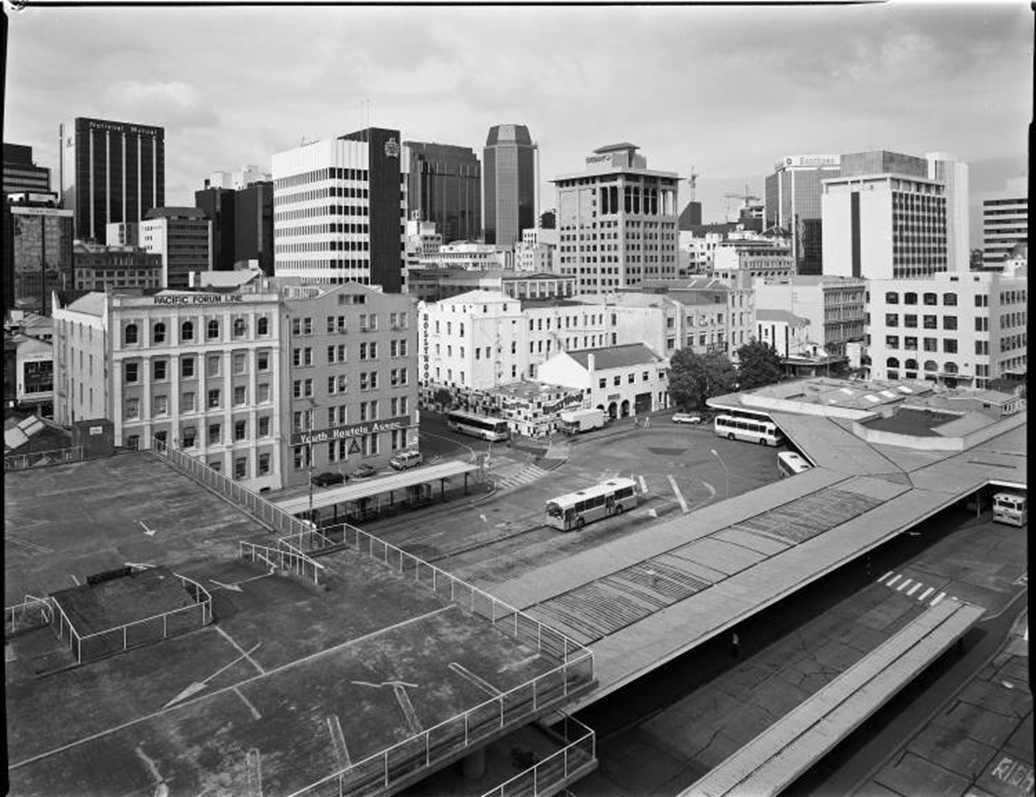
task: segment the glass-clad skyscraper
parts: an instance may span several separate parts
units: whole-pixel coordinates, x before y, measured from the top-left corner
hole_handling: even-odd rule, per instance
[[[415,211],[420,211],[420,220],[433,222],[444,243],[462,240],[477,240],[481,233],[482,214],[481,165],[474,149],[460,146],[409,141],[403,143],[410,153],[409,185],[407,194],[411,219]]]
[[[483,226],[485,243],[510,246],[521,239],[521,230],[535,228],[537,213],[537,147],[532,141],[527,127],[523,125],[503,124],[490,128],[483,156]]]
[[[840,160],[838,155],[793,155],[782,158],[775,166],[775,172],[767,177],[765,183],[765,228],[778,226],[788,231],[792,241],[792,252],[798,275],[822,274],[822,237],[821,212],[822,180],[840,176]]]

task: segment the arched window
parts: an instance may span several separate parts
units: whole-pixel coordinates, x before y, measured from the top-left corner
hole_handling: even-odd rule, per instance
[[[938,369],[937,362],[930,360],[924,362],[924,370],[928,372],[936,372]]]
[[[153,331],[153,342],[158,343],[164,343],[166,338],[166,326],[164,322],[158,322],[154,324]]]
[[[944,366],[944,373],[954,374],[958,373],[958,367],[956,363],[951,361],[947,361]]]
[[[892,291],[886,292],[885,298],[886,304],[899,304],[899,293]]]
[[[918,362],[914,359],[907,359],[904,364],[904,368],[907,370],[911,370],[916,371],[918,368]]]
[[[138,326],[134,323],[130,323],[125,326],[124,331],[124,344],[137,344],[139,340]]]
[[[219,322],[218,319],[213,319],[207,322],[207,337],[210,339],[218,338],[220,334]]]
[[[267,335],[269,332],[269,319],[265,316],[260,316],[257,321],[257,335]]]
[[[937,294],[933,293],[924,293],[923,297],[923,301],[924,305],[929,306],[933,306],[937,305]]]
[[[886,363],[886,368],[899,368],[899,362],[898,358],[892,357],[888,357]]]
[[[193,322],[188,320],[181,323],[181,340],[186,341],[193,340],[194,336],[194,326]]]
[[[957,306],[957,293],[943,293],[943,304],[946,306]]]
[[[235,318],[233,322],[233,333],[234,337],[243,337],[246,332],[246,323],[243,318]]]
[[[912,292],[908,292],[904,294],[904,304],[909,305],[916,305],[918,302],[918,298],[916,293]]]

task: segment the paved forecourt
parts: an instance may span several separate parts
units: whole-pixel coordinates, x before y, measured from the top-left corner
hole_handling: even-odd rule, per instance
[[[193,549],[177,537],[153,537],[150,561],[163,564],[165,543],[181,558],[174,570],[204,585],[213,595],[214,625],[37,678],[32,662],[45,646],[46,627],[7,639],[6,695],[9,775],[13,794],[213,793],[282,795],[295,793],[322,778],[345,772],[344,789],[379,782],[379,791],[395,791],[497,736],[567,704],[570,697],[594,686],[587,668],[572,664],[580,649],[571,645],[568,669],[561,669],[564,652],[546,641],[562,639],[543,628],[541,648],[535,626],[495,606],[495,627],[487,603],[474,614],[461,595],[471,595],[472,605],[491,599],[440,578],[437,592],[415,581],[416,570],[389,567],[359,550],[347,549],[319,558],[325,567],[320,588],[298,576],[283,574],[231,556],[205,557],[205,530],[189,535]],[[139,472],[165,471],[149,482],[149,506],[185,490],[178,473],[147,452],[126,456],[136,467],[112,467],[112,460],[78,463],[78,477],[91,481],[102,473],[112,495],[123,495]],[[85,546],[96,530],[131,522],[126,506],[92,501],[89,522],[78,523],[77,537]],[[229,521],[254,529],[253,521],[196,484],[193,504],[203,506],[211,499],[230,509]],[[35,539],[49,539],[45,506],[39,509]],[[56,545],[48,558],[67,568]],[[519,638],[507,632],[513,623],[524,628]],[[237,549],[219,540],[216,551]]]
[[[961,453],[938,458],[918,458],[909,472],[882,451],[855,437],[843,425],[827,418],[786,416],[791,438],[819,467],[754,491],[748,496],[724,501],[548,565],[494,588],[495,595],[594,647],[600,689],[580,702],[586,706],[905,531],[995,479],[1025,484],[1024,433],[1016,428]]]

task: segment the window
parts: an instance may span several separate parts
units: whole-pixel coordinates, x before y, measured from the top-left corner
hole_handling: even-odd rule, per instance
[[[128,419],[136,419],[140,417],[140,402],[138,398],[128,398],[125,403],[125,417]]]
[[[269,334],[269,319],[265,316],[260,316],[257,320],[257,335],[261,336],[265,336]]]
[[[139,380],[139,362],[125,362],[124,365],[125,383],[137,383]]]
[[[924,329],[938,329],[937,319],[937,315],[924,315]]]
[[[222,468],[222,462],[219,460],[211,460],[208,464],[210,468],[215,472],[221,472]]]
[[[313,379],[306,379],[304,380],[293,380],[293,398],[311,397],[313,394]]]
[[[259,475],[265,475],[271,473],[271,455],[268,453],[259,454],[258,461],[258,471]]]
[[[627,382],[632,385],[635,381],[635,374],[631,373],[629,375],[628,373]]]
[[[219,337],[220,333],[220,325],[218,319],[212,319],[208,321],[207,328],[207,339],[215,339]]]
[[[310,467],[311,461],[310,446],[296,446],[294,449],[294,466],[296,470],[306,469],[306,468]]]
[[[599,381],[599,388],[603,389],[607,387],[607,382],[606,378],[600,378]]]
[[[235,406],[245,405],[247,398],[247,388],[243,385],[234,386],[234,402]]]
[[[257,402],[261,404],[269,402],[271,393],[270,384],[268,383],[262,383],[258,385]]]
[[[926,337],[924,340],[924,351],[929,352],[934,352],[938,351],[938,342],[936,338],[930,338]]]
[[[975,317],[975,331],[989,331],[989,317]]]
[[[153,328],[153,334],[152,338],[154,343],[164,343],[166,339],[166,325],[162,322],[156,322]]]
[[[885,320],[886,326],[891,327],[898,327],[899,318],[898,314],[891,314],[886,314]]]
[[[918,301],[917,293],[912,292],[908,292],[904,294],[904,304],[909,305],[917,305]]]
[[[934,293],[924,293],[923,297],[923,301],[924,305],[929,306],[933,306],[937,305],[937,295]]]
[[[234,441],[242,441],[246,439],[247,433],[247,420],[236,420],[234,426]]]
[[[126,325],[124,329],[124,344],[137,344],[139,341],[139,334],[137,325],[133,323]]]
[[[885,344],[888,348],[892,348],[894,349],[899,348],[899,336],[895,335],[886,336]]]
[[[268,371],[270,367],[270,353],[267,351],[260,351],[257,355],[257,369],[260,371]]]
[[[948,339],[943,339],[943,349],[944,353],[957,353],[957,340],[952,338]]]
[[[958,298],[956,293],[943,293],[943,302],[944,306],[957,306],[958,302],[957,300]]]
[[[909,350],[916,351],[918,347],[918,341],[917,337],[908,336],[904,338],[904,349]]]
[[[643,373],[642,371],[642,381],[648,381],[649,377],[649,373],[648,371],[644,371]]]
[[[233,372],[236,374],[243,374],[246,372],[247,360],[247,356],[245,352],[235,352],[232,357],[233,367]]]
[[[258,437],[268,437],[270,434],[270,416],[264,416],[257,417],[258,429]]]
[[[944,316],[943,321],[943,330],[957,330],[958,326],[958,320],[956,316]]]
[[[234,476],[236,480],[244,479],[247,475],[247,457],[237,457],[234,461]]]
[[[220,389],[210,389],[208,392],[208,408],[218,408],[220,405]]]
[[[206,360],[206,374],[210,377],[215,377],[220,375],[220,368],[221,356],[218,354],[208,354]]]
[[[222,443],[222,429],[220,423],[213,423],[208,425],[208,445],[214,445]]]
[[[907,328],[917,328],[918,323],[918,319],[917,315],[913,314],[904,315],[904,326]]]
[[[192,426],[186,426],[182,432],[182,448],[193,448],[196,443],[196,427]]]
[[[887,292],[885,296],[885,300],[886,304],[899,304],[899,296],[897,292]]]
[[[193,322],[188,320],[181,323],[181,341],[190,341],[194,339],[194,326]]]
[[[157,359],[152,362],[153,374],[153,379],[156,381],[164,381],[167,377],[167,371],[168,361],[164,359]]]
[[[181,360],[181,376],[184,378],[191,378],[195,376],[195,358],[193,357],[183,357]]]
[[[233,320],[233,337],[238,338],[245,336],[247,329],[246,321],[242,318],[238,317]]]

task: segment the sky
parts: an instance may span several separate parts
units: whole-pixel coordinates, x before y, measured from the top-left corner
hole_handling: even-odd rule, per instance
[[[356,130],[370,124],[400,130],[404,139],[471,146],[480,156],[490,126],[505,123],[526,124],[540,149],[541,210],[555,206],[553,177],[583,170],[585,157],[598,147],[623,140],[637,144],[651,168],[698,176],[696,193],[706,221],[721,221],[741,204],[727,193],[763,195],[763,182],[777,159],[788,154],[835,154],[881,148],[917,155],[936,150],[953,153],[970,164],[972,194],[1001,187],[1005,178],[1026,173],[1033,76],[1033,14],[1028,3],[897,3],[876,5],[775,7],[655,6],[292,7],[248,8],[30,8],[9,13],[4,141],[32,146],[37,164],[57,169],[57,124],[82,116],[162,126],[165,130],[167,205],[189,205],[209,174],[253,163],[268,171],[273,153]],[[689,185],[681,184],[679,205],[690,200]]]

